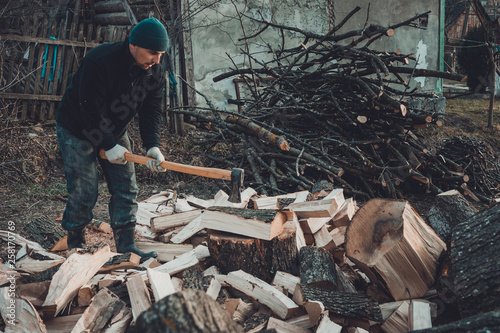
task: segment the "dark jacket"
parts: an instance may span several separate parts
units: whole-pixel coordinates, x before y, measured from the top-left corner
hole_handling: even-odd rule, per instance
[[[94,48],[85,56],[67,88],[57,112],[57,123],[77,137],[90,143],[97,148],[111,149],[119,138],[125,133],[127,125],[135,115],[139,113],[139,126],[143,144],[146,149],[159,145],[159,136],[162,119],[161,104],[165,81],[164,70],[161,65],[155,65],[147,70],[143,70],[134,65],[134,60],[129,50],[129,45],[127,41],[109,44],[104,44]]]

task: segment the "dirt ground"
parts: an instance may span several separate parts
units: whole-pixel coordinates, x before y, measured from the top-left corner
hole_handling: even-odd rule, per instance
[[[40,216],[44,215],[51,219],[56,219],[63,213],[67,195],[61,158],[58,150],[54,123],[20,123],[0,118],[0,230],[5,230],[9,221],[13,221],[19,234],[24,235],[23,229],[25,224]],[[140,192],[138,197],[139,201],[163,190],[176,190],[179,195],[191,194],[204,199],[212,198],[219,189],[229,191],[228,182],[187,175],[169,171],[162,173],[152,173],[145,166],[136,165],[137,180]],[[463,102],[450,101],[444,126],[439,128],[435,127],[425,129],[422,133],[430,146],[438,144],[444,139],[451,136],[473,136],[485,141],[498,158],[500,155],[500,130],[498,124],[491,129],[486,129],[485,121],[479,121],[472,117],[474,112],[469,110],[467,114],[458,111],[464,111]],[[190,132],[185,138],[169,134],[166,130],[162,134],[162,149],[167,160],[186,164],[219,167],[206,157],[204,148],[199,144],[203,138],[203,131]],[[109,196],[104,179],[100,179],[98,202],[94,210],[94,218],[101,221],[109,222],[107,207]],[[405,197],[419,213],[424,217],[433,202],[433,195],[418,195]],[[129,128],[135,154],[144,154],[136,125],[134,121]],[[480,203],[477,208],[483,208]],[[485,103],[484,98],[480,103]]]

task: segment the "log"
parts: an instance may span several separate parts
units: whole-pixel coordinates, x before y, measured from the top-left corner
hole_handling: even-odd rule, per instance
[[[452,235],[451,250],[450,248],[451,263],[450,267],[452,280],[451,288],[454,293],[462,318],[480,313],[499,309],[500,287],[500,262],[495,254],[498,253],[498,247],[500,243],[500,205],[496,205],[458,223]]]
[[[477,209],[472,206],[458,190],[452,190],[438,194],[435,198],[434,204],[430,209],[427,215],[427,220],[429,224],[440,237],[443,240],[449,245],[452,231],[457,224],[467,219],[477,213]]]
[[[135,274],[127,279],[126,285],[130,299],[131,303],[133,318],[134,323],[141,313],[149,309],[151,305],[151,301],[149,293],[145,283],[144,282],[140,274]]]
[[[215,265],[223,274],[227,274],[232,271],[242,270],[269,283],[274,277],[277,271],[281,271],[293,274],[297,274],[299,265],[298,258],[298,252],[296,242],[296,230],[295,225],[291,222],[286,222],[282,232],[271,240],[263,240],[235,235],[216,231],[209,231],[208,246],[210,251],[210,255]]]
[[[346,232],[346,254],[370,279],[374,283],[387,290],[395,300],[400,300],[422,297],[435,282],[436,267],[441,253],[446,249],[446,245],[413,209],[408,202],[399,200],[372,199],[361,207],[353,218]]]
[[[276,273],[272,282],[272,285],[276,287],[280,287],[287,293],[293,294],[298,284],[300,284],[301,278],[285,272],[280,271],[276,272]]]
[[[34,333],[46,333],[47,331],[45,326],[36,309],[29,301],[15,297],[15,289],[14,291],[8,287],[0,288],[0,313],[6,325],[5,332]]]
[[[254,210],[241,208],[221,207],[211,207],[202,214],[201,223],[201,227],[204,228],[233,233],[239,235],[266,240],[270,240],[281,233],[286,220],[286,215],[282,212],[278,212],[274,210]]]
[[[324,305],[324,309],[329,311],[337,315],[349,318],[360,319],[365,319],[380,322],[382,321],[382,314],[379,304],[369,296],[355,293],[348,293],[314,287],[301,284],[297,288],[294,294],[294,299],[297,304],[303,304],[307,302],[319,302]]]
[[[500,326],[500,311],[491,311],[462,319],[451,323],[432,328],[418,330],[418,333],[461,333],[484,332],[496,332]]]
[[[157,233],[168,230],[168,229],[186,225],[193,220],[202,214],[203,211],[199,209],[195,210],[185,212],[169,215],[154,217],[151,220],[151,229],[153,233]]]
[[[316,330],[316,333],[340,333],[342,330],[342,326],[339,325],[330,320],[328,311],[325,311],[320,318],[318,326]]]
[[[224,279],[227,283],[254,299],[259,300],[259,302],[267,306],[277,315],[282,319],[288,319],[298,310],[298,306],[290,299],[273,287],[264,281],[253,276],[241,270],[229,273]]]
[[[195,289],[188,289],[168,296],[153,304],[150,309],[142,313],[136,321],[136,325],[130,327],[127,333],[187,332],[198,333],[244,333],[243,328],[230,318],[227,312],[220,307],[216,302],[203,292]]]
[[[175,293],[174,287],[170,275],[167,273],[160,272],[150,268],[148,268],[147,273],[153,294],[156,302],[169,295]]]
[[[105,245],[93,254],[88,253],[84,254],[74,253],[62,264],[58,271],[54,274],[47,297],[43,305],[43,311],[44,317],[51,318],[55,317],[77,294],[79,289],[96,274],[103,264],[109,260],[111,253],[108,245]]]
[[[43,215],[29,222],[24,228],[24,232],[29,235],[30,235],[33,240],[49,251],[61,251],[67,249],[67,245],[66,241],[67,237],[67,233],[57,221]]]
[[[126,307],[125,303],[107,288],[104,288],[99,291],[92,301],[90,305],[84,312],[70,333],[78,333],[82,332],[95,333],[99,333],[107,326],[111,319]]]

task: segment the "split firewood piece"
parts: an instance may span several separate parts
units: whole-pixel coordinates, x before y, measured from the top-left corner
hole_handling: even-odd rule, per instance
[[[108,327],[101,332],[103,333],[125,333],[129,326],[133,318],[132,311],[129,307],[125,307],[112,318],[108,324]]]
[[[141,202],[138,202],[138,210],[151,213],[157,216],[160,215],[169,215],[174,213],[174,209],[173,205],[165,205],[164,202],[158,203],[143,202],[145,201]]]
[[[43,309],[44,317],[51,318],[55,317],[71,300],[77,294],[79,289],[93,277],[105,262],[109,260],[111,253],[108,245],[105,245],[94,253],[81,254],[77,252],[72,254],[61,266],[58,271],[54,274],[47,297],[43,305]]]
[[[342,330],[342,326],[341,326],[330,320],[328,311],[324,311],[326,312],[323,312],[320,318],[318,326],[315,332],[316,333],[340,333]]]
[[[61,263],[39,272],[35,272],[31,273],[28,275],[23,275],[19,278],[19,282],[26,284],[39,282],[48,281],[52,280],[52,279],[54,275],[59,269],[62,264],[62,260]]]
[[[186,198],[187,202],[192,206],[199,209],[205,209],[213,205],[214,200],[204,200],[191,195],[188,195]]]
[[[0,285],[3,285],[11,281],[17,280],[20,276],[20,275],[15,269],[14,263],[12,261],[11,265],[13,266],[9,266],[3,263],[0,263]]]
[[[99,269],[98,273],[102,274],[105,273],[120,269],[126,269],[139,267],[140,263],[141,257],[134,253],[128,252],[129,253],[118,254],[113,256]]]
[[[500,267],[497,255],[500,242],[500,205],[496,205],[478,213],[467,219],[459,222],[452,233],[451,247],[450,252],[451,260],[450,271],[452,280],[445,286],[449,295],[455,296],[462,318],[497,308],[500,295]]]
[[[160,266],[153,268],[154,270],[172,275],[194,266],[198,264],[199,262],[198,258],[192,253],[188,252],[188,253],[182,255],[177,258],[166,263]]]
[[[114,316],[118,314],[126,305],[124,302],[108,289],[104,288],[98,292],[96,296],[92,300],[91,304],[86,309],[70,333],[78,333],[83,332],[96,333],[100,332],[104,329]]]
[[[36,308],[40,308],[42,305],[48,293],[50,285],[50,281],[44,281],[42,282],[37,282],[25,284],[20,284],[16,285],[17,292],[20,298],[24,299],[28,301]]]
[[[245,332],[247,333],[251,333],[262,332],[265,327],[266,327],[267,323],[270,318],[270,314],[264,313],[256,313],[253,315],[243,323],[243,327]]]
[[[342,227],[337,227],[330,231],[329,233],[332,238],[334,243],[336,247],[339,247],[345,243],[345,236],[347,228],[346,226],[340,226]]]
[[[171,294],[175,293],[175,291],[170,274],[157,271],[153,269],[149,268],[147,270],[147,274],[152,291],[153,289],[153,294],[156,302],[165,297]]]
[[[108,233],[112,233],[112,229],[110,224],[102,221],[96,220],[95,219],[91,221],[88,226],[93,229],[101,232]]]
[[[173,191],[170,190],[166,191],[162,191],[153,195],[142,201],[142,202],[154,204],[162,204],[170,200],[171,200],[175,199],[176,193]]]
[[[262,197],[253,199],[253,205],[254,209],[278,209],[278,199],[284,199],[288,198],[294,201],[298,198],[301,198],[298,200],[307,201],[302,199],[302,198],[306,198],[312,194],[308,191],[299,191],[301,192],[290,193],[282,195],[275,196],[269,197]]]
[[[188,203],[186,199],[180,198],[179,198],[175,200],[175,204],[174,211],[176,213],[180,213],[196,210],[196,208],[192,206]]]
[[[286,207],[286,209],[293,210],[297,215],[299,219],[308,218],[316,218],[327,217],[331,218],[335,213],[339,207],[337,201],[333,198],[329,198],[331,199],[326,199],[295,203],[293,203]]]
[[[236,323],[220,305],[202,291],[194,289],[187,289],[182,291],[168,296],[155,303],[146,311],[141,314],[137,320],[135,325],[130,327],[127,333],[151,333],[175,331],[178,332],[193,332],[216,333],[224,332],[239,333],[244,333],[243,328]]]
[[[325,289],[337,290],[345,292],[356,292],[355,288],[335,263],[330,252],[322,248],[313,246],[306,246],[301,249],[300,254],[300,272],[301,284],[324,288]]]
[[[238,271],[231,272],[225,277],[225,281],[230,284],[233,288],[237,289],[268,307],[282,319],[289,319],[298,309],[298,305],[293,302],[292,300],[264,281],[240,270]]]
[[[22,271],[30,273],[35,274],[47,271],[53,268],[56,268],[64,262],[64,258],[52,260],[46,257],[33,250],[31,251],[16,262],[16,268],[18,271]]]
[[[308,314],[304,314],[304,315],[293,317],[289,319],[286,320],[286,322],[303,328],[312,328],[316,325],[310,321],[310,318]]]
[[[45,320],[44,322],[47,328],[47,332],[54,333],[65,333],[69,332],[73,329],[80,318],[84,314],[75,314],[73,315],[60,316],[49,320]]]
[[[216,231],[209,231],[208,244],[211,258],[221,273],[226,274],[240,269],[265,281],[268,283],[272,281],[276,272],[281,271],[287,272],[293,274],[298,274],[298,252],[296,243],[295,226],[292,222],[287,222],[283,228],[282,232],[271,240],[262,240]]]
[[[302,229],[297,216],[294,211],[285,211],[285,213],[287,217],[287,221],[290,221],[295,225],[296,229],[296,238],[297,248],[299,252],[302,247],[307,245],[306,242],[305,235]]]
[[[90,305],[91,302],[93,297],[97,294],[97,285],[87,284],[86,284],[79,289],[77,296],[77,303],[78,307],[84,307]]]
[[[293,299],[297,304],[305,306],[307,302],[319,302],[325,307],[323,308],[337,315],[349,318],[370,320],[378,322],[382,322],[382,316],[379,304],[369,296],[363,294],[353,293],[348,293],[325,289],[302,284],[296,287]]]
[[[25,233],[31,236],[33,240],[49,251],[60,251],[68,249],[66,240],[67,238],[67,232],[62,227],[60,223],[55,220],[43,215],[29,222],[24,228]]]
[[[409,323],[408,319],[409,313],[409,307],[410,301],[402,301],[399,305],[389,316],[384,322],[381,327],[385,332],[390,333],[409,332]]]
[[[133,321],[135,322],[141,313],[149,309],[151,305],[151,301],[149,293],[145,283],[142,277],[138,274],[134,274],[128,278],[126,284],[131,303],[132,310],[133,316]]]
[[[157,205],[145,204],[140,205],[139,203],[136,215],[136,221],[137,225],[142,225],[146,226],[151,227],[151,220],[154,218],[159,216],[160,214],[156,213],[144,208],[144,205],[155,206]],[[150,207],[150,209],[155,209],[154,207]]]
[[[465,197],[458,190],[451,190],[446,192],[438,194],[435,198],[435,200],[427,215],[427,220],[429,224],[442,240],[449,244],[452,231],[457,224],[467,219],[477,213],[477,209],[469,203]]]
[[[11,289],[11,287],[0,288],[0,314],[6,326],[5,328],[5,332],[34,333],[45,333],[47,332],[46,328],[35,307],[28,301],[24,299],[15,298],[15,290]]]
[[[228,232],[239,235],[251,237],[266,240],[270,240],[282,232],[286,220],[286,214],[273,210],[257,210],[240,208],[222,207],[211,207],[202,214],[201,227],[204,228]]]
[[[275,318],[274,317],[270,317],[268,321],[266,329],[268,330],[275,329],[277,333],[278,332],[289,333],[311,333],[314,332],[310,330],[305,328],[300,327]]]
[[[158,256],[156,259],[160,262],[167,262],[172,260],[176,257],[193,249],[193,246],[189,244],[166,244],[159,242],[135,242],[138,249],[144,252],[148,252],[153,251],[157,252]]]
[[[349,198],[344,201],[344,202],[333,217],[332,219],[333,221],[333,225],[337,227],[346,226],[349,224],[354,215],[357,210],[357,205],[354,199],[353,198]]]
[[[285,295],[288,294],[293,294],[297,285],[301,283],[301,278],[298,276],[293,275],[289,273],[281,271],[277,271],[271,284],[275,287],[280,287],[284,289]]]
[[[414,330],[426,329],[432,327],[431,308],[430,304],[428,302],[424,302],[416,300],[411,300],[409,307],[409,330],[413,331]]]
[[[203,210],[197,209],[195,210],[187,211],[182,213],[178,213],[174,214],[155,217],[151,219],[151,229],[153,233],[156,233],[168,230],[169,229],[181,226],[184,226],[202,214]]]
[[[183,290],[190,288],[199,290],[203,291],[213,299],[216,300],[221,289],[221,284],[216,280],[214,276],[205,276],[201,270],[195,269],[188,269],[183,272],[183,287],[182,285]]]
[[[442,252],[446,249],[446,245],[406,201],[379,199],[372,199],[363,205],[353,218],[346,232],[346,254],[372,281],[388,291],[395,300],[402,300],[410,297],[417,298],[423,296],[434,283],[438,260]]]
[[[22,248],[26,248],[26,253],[33,253],[32,250],[38,254],[36,256],[41,258],[41,261],[47,261],[52,260],[56,262],[60,262],[65,260],[66,258],[57,254],[50,252],[45,249],[39,244],[36,242],[31,241],[25,238],[20,235],[13,232],[8,231],[0,230],[0,237],[3,241],[13,243],[22,247]],[[16,265],[20,264],[16,261]],[[36,261],[38,259],[32,258]]]
[[[302,228],[303,232],[311,234],[315,234],[317,232],[328,223],[332,221],[331,217],[322,217],[318,218],[314,218],[300,219],[299,221]]]
[[[171,242],[175,244],[179,244],[182,243],[202,230],[201,223],[202,216],[200,215],[187,224],[187,225],[175,235],[171,238]]]
[[[319,247],[323,248],[328,251],[332,250],[336,248],[336,245],[332,237],[328,231],[328,228],[325,224],[320,230],[313,234],[316,246]]]
[[[249,302],[246,302],[239,298],[230,298],[225,300],[225,308],[228,313],[232,319],[239,323],[245,322],[250,316],[256,312],[256,308],[253,301]]]

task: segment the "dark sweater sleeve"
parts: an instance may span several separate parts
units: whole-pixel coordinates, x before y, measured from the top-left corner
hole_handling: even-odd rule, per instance
[[[148,94],[141,108],[139,115],[139,127],[143,144],[146,150],[156,146],[156,147],[160,146],[160,136],[161,126],[163,121],[161,104],[165,85],[165,75],[163,70],[160,66],[160,69],[145,81],[145,86],[148,91]]]
[[[98,148],[110,149],[116,145],[112,132],[114,128],[108,114],[105,97],[107,93],[108,81],[105,68],[103,68],[91,59],[87,59],[82,66],[80,75],[79,92],[79,105],[81,114],[84,115],[83,122],[83,134]]]

